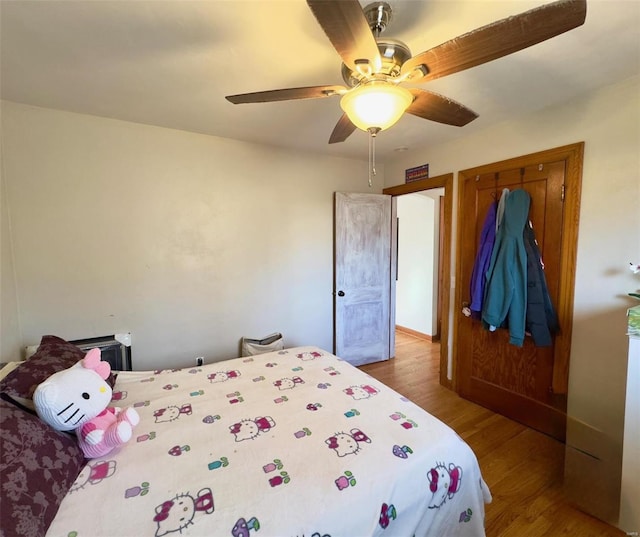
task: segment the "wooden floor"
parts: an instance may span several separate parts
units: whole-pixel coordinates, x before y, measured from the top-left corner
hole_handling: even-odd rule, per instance
[[[452,427],[472,448],[476,454],[484,477],[492,492],[493,502],[486,507],[486,537],[548,537],[563,536],[592,537],[625,536],[625,533],[594,518],[571,506],[562,494],[564,455],[564,444],[464,399],[439,384],[439,344],[429,342],[398,332],[396,336],[396,358],[388,361],[365,365],[361,369],[391,387]]]

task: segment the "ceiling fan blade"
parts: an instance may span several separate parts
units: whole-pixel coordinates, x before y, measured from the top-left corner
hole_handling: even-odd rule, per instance
[[[233,104],[254,103],[282,101],[286,100],[307,99],[321,98],[341,94],[348,90],[343,86],[336,85],[334,86],[317,86],[297,88],[280,89],[226,96],[225,98]]]
[[[457,102],[435,93],[416,88],[410,88],[409,90],[414,96],[414,102],[407,108],[406,112],[425,119],[453,126],[464,126],[478,117],[476,113]]]
[[[345,64],[352,70],[357,70],[357,60],[369,60],[373,72],[377,72],[381,67],[381,60],[376,41],[370,28],[365,15],[358,0],[307,0],[307,3],[320,25]]]
[[[431,80],[467,69],[513,53],[551,38],[582,25],[586,16],[586,0],[559,0],[508,18],[500,20],[462,35],[415,56],[404,63],[401,70],[406,75],[421,65],[426,65],[428,71],[424,77],[411,78],[411,82]]]
[[[329,140],[329,144],[331,144],[345,141],[357,128],[349,119],[346,113],[341,116],[341,117],[334,128]]]

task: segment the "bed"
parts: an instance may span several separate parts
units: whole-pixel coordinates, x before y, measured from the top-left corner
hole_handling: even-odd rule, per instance
[[[185,535],[248,537],[361,537],[377,535],[409,536],[483,536],[484,504],[492,500],[472,450],[453,430],[386,385],[318,347],[298,347],[177,370],[119,372],[113,384],[113,405],[136,407],[141,419],[130,443],[103,458],[86,461],[71,454],[74,439],[52,430],[15,403],[30,390],[18,395],[14,377],[22,365],[0,382],[3,394],[2,527],[8,537],[13,526],[29,530],[34,518],[48,537],[146,536],[155,537]],[[16,412],[23,412],[41,432],[34,435],[54,435],[45,444],[68,442],[57,449],[65,463],[47,460],[51,471],[72,468],[65,477],[68,489],[54,491],[59,497],[44,518],[40,508],[45,500],[39,497],[29,513],[6,510],[12,500],[19,506],[29,501],[25,491],[19,491],[20,462],[13,449],[7,450],[8,413],[14,421]]]

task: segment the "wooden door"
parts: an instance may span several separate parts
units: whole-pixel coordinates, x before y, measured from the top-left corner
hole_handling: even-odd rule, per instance
[[[355,365],[390,359],[391,354],[390,320],[391,244],[391,196],[377,194],[335,193],[334,208],[334,354]]]
[[[566,401],[572,316],[573,281],[581,173],[576,173],[577,160],[581,163],[582,145],[572,146],[461,172],[459,187],[458,284],[456,316],[457,389],[462,396],[527,425],[564,441],[566,425]],[[502,328],[490,333],[479,321],[462,315],[462,306],[470,300],[469,285],[484,219],[490,205],[505,189],[525,189],[531,197],[529,216],[542,254],[550,297],[558,314],[561,329],[550,347],[537,347],[529,335],[521,348],[510,344],[508,330]]]

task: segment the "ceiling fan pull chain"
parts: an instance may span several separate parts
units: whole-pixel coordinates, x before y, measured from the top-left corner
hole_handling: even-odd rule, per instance
[[[372,177],[376,175],[375,162],[375,140],[377,132],[370,128],[369,135],[370,133],[369,140],[369,179],[368,183],[370,188],[372,187]]]

